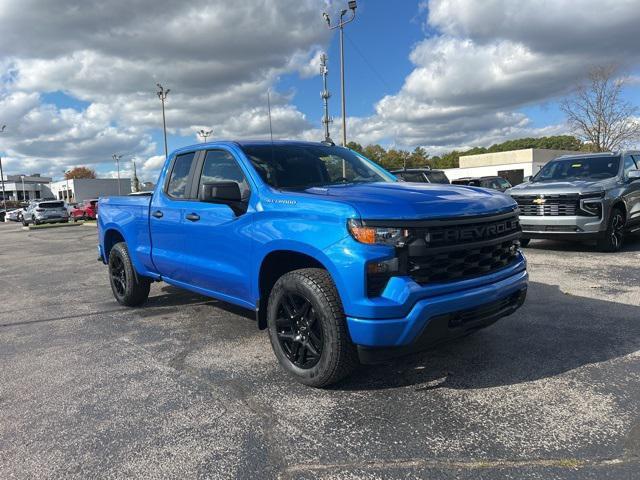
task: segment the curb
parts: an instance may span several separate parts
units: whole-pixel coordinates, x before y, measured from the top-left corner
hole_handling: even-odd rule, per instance
[[[54,228],[61,228],[74,227],[82,225],[82,223],[60,223],[56,224],[50,224],[34,225],[22,226],[21,229],[25,231],[36,230]]]

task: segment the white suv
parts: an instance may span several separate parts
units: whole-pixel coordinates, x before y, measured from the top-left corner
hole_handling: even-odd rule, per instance
[[[31,223],[37,225],[44,223],[67,223],[69,219],[68,211],[65,205],[64,201],[40,201],[30,204],[23,215],[22,222],[25,227]]]

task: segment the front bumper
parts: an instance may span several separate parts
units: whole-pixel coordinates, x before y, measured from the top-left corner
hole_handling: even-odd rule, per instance
[[[465,334],[470,329],[475,329],[485,325],[477,325],[475,319],[492,323],[499,318],[513,312],[523,303],[528,283],[528,273],[522,269],[503,279],[476,287],[421,299],[414,303],[406,316],[399,318],[370,319],[347,316],[347,322],[352,341],[361,348],[398,347],[406,347],[410,349]],[[490,318],[484,318],[479,309],[511,299],[517,299],[505,307],[491,313]],[[452,314],[471,318],[463,324],[456,325],[455,317],[449,327],[449,319],[445,323],[445,327],[433,327],[441,322],[438,318]],[[474,309],[477,314],[474,319]]]
[[[522,234],[524,238],[550,238],[569,237],[573,238],[586,237],[591,237],[600,233],[606,230],[606,223],[604,218],[600,218],[584,216],[520,216],[520,222],[522,229]]]

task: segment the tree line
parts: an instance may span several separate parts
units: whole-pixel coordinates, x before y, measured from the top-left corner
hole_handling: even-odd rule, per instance
[[[389,170],[408,168],[418,168],[427,166],[433,168],[459,168],[459,156],[534,148],[577,151],[588,150],[587,146],[579,139],[570,135],[559,135],[536,138],[524,138],[507,141],[487,147],[476,147],[466,150],[454,150],[445,154],[430,156],[424,147],[416,147],[413,151],[391,148],[387,149],[377,144],[364,146],[352,141],[347,144],[348,148],[358,152]]]

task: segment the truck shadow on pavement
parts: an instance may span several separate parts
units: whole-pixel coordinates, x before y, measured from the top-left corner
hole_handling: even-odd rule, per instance
[[[394,360],[384,365],[363,366],[350,377],[335,386],[336,390],[365,390],[386,389],[416,385],[418,390],[431,390],[437,388],[476,389],[517,384],[555,376],[581,367],[622,357],[640,349],[640,307],[624,304],[565,294],[556,286],[531,282],[527,302],[518,312],[475,334],[420,353]]]

